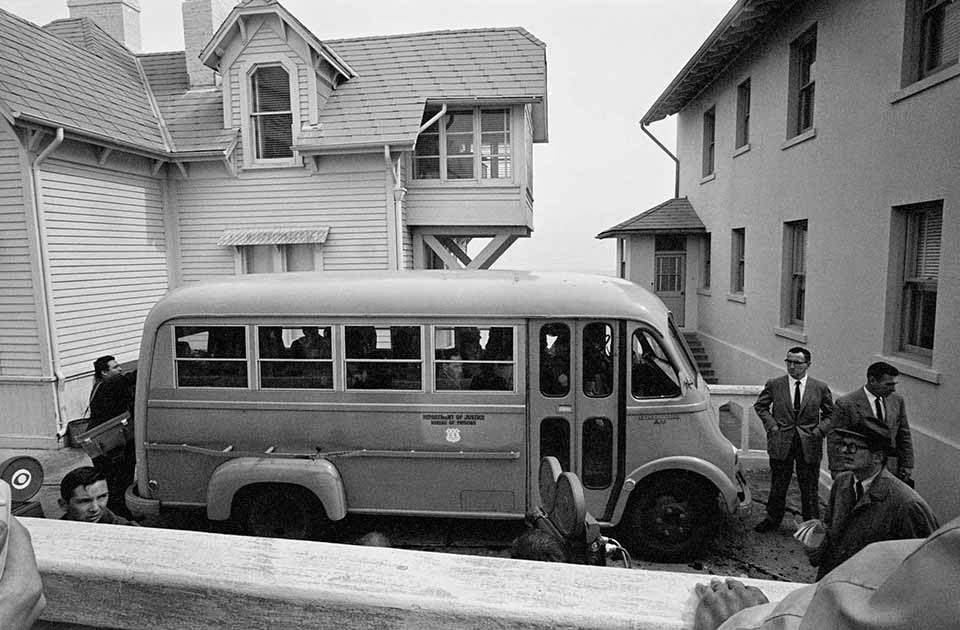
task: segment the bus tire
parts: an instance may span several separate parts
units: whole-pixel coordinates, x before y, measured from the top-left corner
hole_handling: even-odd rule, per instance
[[[624,523],[625,537],[636,555],[653,561],[670,562],[681,562],[694,557],[701,552],[719,523],[719,504],[717,500],[717,491],[711,483],[691,473],[677,472],[667,472],[658,474],[641,481],[627,509]]]
[[[329,522],[322,504],[314,494],[301,486],[288,484],[253,484],[240,490],[234,500],[234,518],[241,532],[250,536],[309,540],[319,538]]]

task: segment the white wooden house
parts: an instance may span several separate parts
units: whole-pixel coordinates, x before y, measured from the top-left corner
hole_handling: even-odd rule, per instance
[[[84,413],[94,357],[112,353],[122,362],[136,359],[143,319],[154,302],[171,287],[232,274],[313,270],[489,267],[518,238],[529,236],[533,227],[532,144],[547,141],[545,45],[522,28],[462,30],[323,41],[274,0],[183,0],[186,51],[140,54],[138,0],[68,0],[72,17],[39,27],[0,8],[0,441],[11,447],[54,446],[67,421]],[[490,239],[478,254],[468,255],[464,244],[475,238]]]
[[[960,397],[960,330],[956,311],[960,295],[960,104],[960,0],[739,0],[642,118],[644,127],[673,115],[677,119],[678,197],[609,229],[598,236],[617,239],[621,275],[657,290],[676,290],[688,330],[697,331],[723,384],[758,384],[783,371],[784,351],[797,344],[813,351],[812,373],[840,395],[863,385],[868,364],[883,360],[897,367],[918,457],[914,473],[918,488],[944,521],[960,513],[960,488],[955,480],[960,461],[960,427],[955,406]],[[678,267],[656,266],[662,258],[680,258]]]

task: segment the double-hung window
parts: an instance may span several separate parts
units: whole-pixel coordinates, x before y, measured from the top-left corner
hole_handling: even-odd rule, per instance
[[[267,160],[293,157],[292,146],[293,113],[291,108],[290,87],[290,78],[286,68],[276,65],[267,65],[256,68],[250,76],[251,105],[250,110],[254,158],[258,160]]]
[[[731,267],[730,290],[731,294],[741,294],[744,292],[745,278],[745,228],[732,229],[731,238]]]
[[[703,113],[703,144],[702,167],[702,177],[706,177],[714,173],[715,165],[715,120],[716,116],[715,107],[712,107]]]
[[[507,108],[476,108],[460,110],[451,109],[419,135],[414,153],[414,175],[415,179],[448,181],[465,180],[510,180],[513,175],[513,159],[511,125],[511,110]],[[423,118],[424,123],[433,118],[440,110],[428,107]]]
[[[808,224],[806,220],[785,223],[785,240],[784,265],[787,273],[786,282],[786,314],[784,318],[786,325],[803,326],[805,314],[805,287],[807,232]]]
[[[817,41],[817,32],[815,24],[790,44],[790,79],[788,137],[793,137],[813,128],[815,88]]]
[[[748,78],[738,85],[737,92],[737,104],[736,137],[735,148],[739,148],[748,145],[750,141],[750,129],[749,125],[750,121],[751,91],[751,80]]]

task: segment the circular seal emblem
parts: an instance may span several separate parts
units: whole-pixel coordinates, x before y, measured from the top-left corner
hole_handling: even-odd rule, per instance
[[[446,439],[448,442],[455,443],[460,441],[461,439],[460,429],[456,428],[446,428]]]

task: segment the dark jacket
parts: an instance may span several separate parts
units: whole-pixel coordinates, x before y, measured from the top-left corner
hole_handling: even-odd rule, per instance
[[[136,371],[105,378],[95,385],[91,393],[89,410],[91,420],[87,429],[92,428],[125,412],[133,413],[134,399],[136,380]]]
[[[833,484],[827,509],[823,520],[827,531],[824,541],[818,551],[811,554],[811,564],[819,565],[818,580],[869,544],[880,541],[927,537],[939,526],[937,520],[929,506],[917,493],[883,468],[859,502],[855,502],[854,486],[855,480],[854,473],[847,471],[837,476]]]
[[[833,412],[832,393],[826,384],[808,376],[799,413],[793,411],[793,396],[789,375],[768,380],[753,407],[760,418],[767,432],[767,450],[770,458],[778,460],[786,459],[789,455],[794,435],[799,435],[805,462],[814,463],[821,460],[823,435],[818,428],[821,422],[829,420]]]
[[[862,387],[837,399],[832,419],[823,428],[827,436],[827,450],[829,467],[831,471],[841,470],[839,447],[841,437],[832,431],[839,428],[849,428],[860,423],[864,417],[876,421],[876,415]],[[896,458],[895,466],[892,462],[890,467],[895,473],[901,467],[914,468],[914,456],[911,433],[906,414],[903,398],[894,392],[885,398],[884,407],[886,415],[885,423],[890,430],[891,440],[891,450]]]

